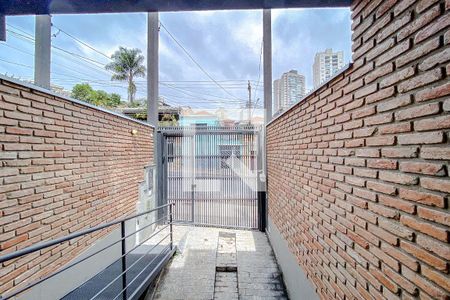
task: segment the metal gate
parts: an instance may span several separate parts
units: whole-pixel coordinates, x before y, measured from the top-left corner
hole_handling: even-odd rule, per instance
[[[259,136],[259,127],[252,126],[238,127],[168,127],[160,128],[158,134],[159,147],[161,155],[160,164],[162,190],[160,194],[166,203],[174,203],[173,216],[173,222],[237,228],[258,228],[258,174],[260,141]]]

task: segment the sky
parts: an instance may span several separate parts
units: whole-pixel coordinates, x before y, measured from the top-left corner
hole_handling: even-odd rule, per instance
[[[252,102],[258,106],[263,103],[262,80],[262,10],[242,10],[238,11],[216,11],[194,12],[160,13],[161,28],[159,45],[160,63],[159,77],[160,83],[159,93],[169,104],[202,108],[237,108],[243,106],[248,98],[247,81],[252,81]],[[125,100],[127,96],[126,83],[111,81],[111,73],[103,68],[110,61],[109,57],[121,46],[140,49],[146,57],[147,14],[52,15],[52,84],[60,86],[70,91],[76,83],[89,82],[94,88],[117,93]],[[273,79],[279,78],[283,73],[293,69],[306,76],[306,87],[309,91],[313,87],[312,68],[315,53],[330,48],[336,51],[344,50],[344,62],[349,63],[351,55],[350,9],[336,9],[288,9],[272,10]],[[0,73],[24,80],[32,80],[34,60],[34,16],[7,16],[7,42],[0,42]],[[146,98],[146,78],[138,78],[136,98]],[[194,63],[175,40],[184,48],[209,76]],[[218,83],[211,81],[210,76]]]

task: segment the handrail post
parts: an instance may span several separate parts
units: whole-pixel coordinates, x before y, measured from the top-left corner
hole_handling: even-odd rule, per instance
[[[172,225],[173,221],[172,214],[172,208],[173,204],[169,205],[169,218],[170,234],[170,249],[173,250],[173,230]]]
[[[121,256],[122,254],[121,260],[122,280],[122,298],[125,300],[127,299],[127,293],[126,288],[127,284],[126,273],[126,250],[125,225],[125,221],[121,221]]]

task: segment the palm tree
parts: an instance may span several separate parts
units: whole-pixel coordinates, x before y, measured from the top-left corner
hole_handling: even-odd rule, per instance
[[[144,77],[145,75],[146,69],[143,65],[144,57],[139,49],[128,49],[124,47],[120,47],[111,57],[113,61],[105,66],[106,69],[115,73],[111,76],[111,80],[123,81],[128,81],[128,100],[132,105],[134,98],[136,91],[136,86],[134,82],[134,77]]]

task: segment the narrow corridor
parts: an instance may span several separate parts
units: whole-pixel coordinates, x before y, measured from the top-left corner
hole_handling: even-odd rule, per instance
[[[265,234],[257,231],[232,230],[228,229],[180,226],[174,226],[174,241],[179,250],[164,272],[154,294],[154,299],[264,299],[288,299],[284,286],[272,249]]]

